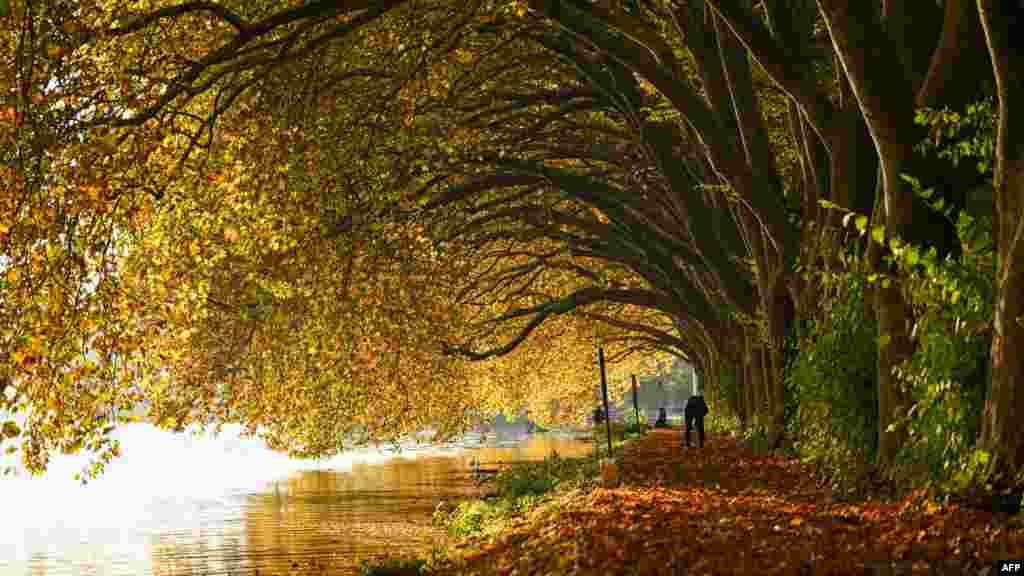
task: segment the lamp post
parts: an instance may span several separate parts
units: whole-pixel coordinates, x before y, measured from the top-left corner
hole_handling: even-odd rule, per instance
[[[599,347],[598,354],[598,358],[601,375],[601,383],[607,435],[608,453],[609,459],[612,455],[612,436],[610,422],[610,414],[608,397],[604,355],[603,349]]]
[[[635,373],[632,376],[632,389],[634,405],[636,420],[638,431],[641,425],[638,405],[637,379]]]

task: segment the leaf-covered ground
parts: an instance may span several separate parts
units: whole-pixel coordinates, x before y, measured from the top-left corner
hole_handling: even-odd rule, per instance
[[[621,465],[623,482],[617,487],[566,493],[553,504],[513,523],[494,543],[462,542],[462,560],[434,574],[526,575],[531,574],[911,574],[975,574],[988,572],[994,559],[1024,559],[1024,531],[1017,522],[975,510],[929,503],[922,494],[892,503],[872,501],[856,504],[835,503],[828,491],[816,487],[810,468],[794,460],[758,455],[727,436],[710,434],[703,449],[681,447],[678,430],[657,430],[626,446]]]

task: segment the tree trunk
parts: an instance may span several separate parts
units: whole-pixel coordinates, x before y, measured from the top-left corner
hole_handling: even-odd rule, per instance
[[[736,412],[739,422],[740,432],[745,432],[749,424],[747,389],[746,385],[742,378],[742,372],[737,370],[730,364],[727,369],[723,364],[722,370],[732,370],[730,375],[733,380],[736,392]]]
[[[715,376],[720,389],[727,381],[733,386],[734,392],[732,409],[739,422],[739,431],[745,430],[747,423],[745,392],[742,381],[729,359],[717,351],[713,351],[708,355],[711,360],[711,371]]]
[[[875,286],[873,295],[878,322],[879,344],[877,362],[877,380],[879,404],[879,463],[884,468],[890,467],[907,436],[905,424],[898,423],[908,408],[908,398],[899,379],[894,373],[896,367],[911,356],[913,349],[910,337],[909,309],[896,278],[892,278],[890,286]],[[910,198],[908,194],[900,190],[902,185],[899,176],[904,161],[909,155],[909,149],[894,145],[890,148],[892,155],[881,158],[880,167],[884,190],[885,240],[902,233],[909,222]]]
[[[892,56],[907,47],[895,45],[883,28],[877,6],[860,0],[819,0],[819,6],[827,24],[834,48],[868,128],[878,156],[886,240],[898,236],[904,236],[912,219],[912,195],[899,176],[907,159],[911,157],[915,134],[913,119],[913,86],[904,73],[903,61]],[[887,288],[877,288],[875,295],[879,333],[878,373],[880,424],[879,453],[881,466],[888,467],[906,434],[900,427],[889,432],[888,427],[895,423],[903,407],[903,396],[892,370],[910,354],[906,304],[895,282]]]
[[[737,368],[737,377],[742,379],[745,393],[745,407],[747,422],[748,429],[756,430],[757,426],[756,395],[754,384],[749,376],[749,371],[745,368],[749,365],[744,360]]]
[[[755,421],[758,428],[764,428],[767,424],[767,415],[765,409],[768,400],[764,384],[763,371],[760,350],[748,338],[747,349],[748,347],[747,361],[749,378],[754,392],[754,401]]]
[[[1024,116],[1012,108],[1012,103],[1021,102],[1024,97],[1024,80],[1019,72],[1024,66],[1024,55],[1011,45],[1011,39],[1020,37],[1024,30],[1018,15],[1006,13],[1007,3],[990,0],[976,0],[995,77],[998,97],[999,119],[995,153],[996,167],[995,190],[996,237],[998,265],[992,350],[992,384],[982,421],[982,445],[991,452],[990,471],[995,474],[998,487],[1021,483],[1020,471],[1024,464],[1024,429],[1019,422],[1020,414],[1024,413],[1024,354],[1019,353],[1024,343],[1024,217]],[[1012,24],[1016,15],[1018,23]]]
[[[907,407],[907,399],[897,378],[893,373],[893,368],[909,356],[911,351],[906,306],[899,287],[894,283],[887,288],[875,287],[875,299],[880,337],[877,364],[879,422],[879,461],[884,466],[890,466],[906,437],[906,427],[897,423]],[[895,427],[890,431],[890,425]]]
[[[770,429],[775,432],[769,439],[773,448],[777,447],[781,442],[785,426],[785,407],[786,403],[784,379],[785,371],[783,350],[788,324],[792,321],[793,308],[787,294],[787,283],[782,276],[777,276],[772,285],[767,309],[769,334],[769,342],[767,363],[773,402],[770,412],[771,424]]]
[[[994,329],[992,348],[992,380],[991,395],[987,401],[982,423],[982,445],[993,454],[992,469],[1000,478],[999,485],[1011,480],[1008,476],[1019,473],[1024,464],[1024,426],[1020,426],[1020,415],[1024,413],[1024,354],[1019,353],[1024,343],[1024,329],[1021,325],[1021,319],[1024,315],[1024,227],[1024,219],[1019,219],[1010,245],[1000,250],[998,280],[995,300]],[[1017,193],[1024,193],[1024,162],[1020,162],[1015,175],[1007,180],[1016,180]]]
[[[766,411],[766,431],[770,447],[775,448],[782,439],[783,427],[784,402],[781,394],[782,386],[781,374],[773,374],[773,359],[775,352],[770,346],[759,346],[758,362],[761,368],[762,380],[765,389],[767,402]]]
[[[748,424],[752,429],[756,430],[758,426],[758,415],[757,408],[758,394],[751,370],[751,363],[750,352],[746,336],[742,334],[739,339],[740,348],[741,347],[737,373],[738,378],[742,378],[746,392],[746,407],[748,418]]]

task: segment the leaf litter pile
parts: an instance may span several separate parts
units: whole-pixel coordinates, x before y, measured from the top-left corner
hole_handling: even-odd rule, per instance
[[[941,506],[926,500],[923,490],[897,502],[869,501],[851,505],[834,501],[828,490],[817,487],[810,467],[796,460],[756,454],[725,435],[709,434],[704,449],[681,447],[679,431],[657,430],[627,445],[620,462],[622,483],[615,487],[565,493],[551,504],[515,521],[493,541],[467,540],[460,543],[458,560],[432,574],[524,575],[531,574],[662,574],[987,574],[994,559],[1024,559],[1024,531],[1017,522],[957,505]]]

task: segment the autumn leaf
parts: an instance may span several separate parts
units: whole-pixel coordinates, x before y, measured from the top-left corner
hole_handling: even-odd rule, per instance
[[[11,421],[5,421],[0,429],[0,435],[4,436],[8,438],[15,438],[21,433],[21,429],[19,427],[15,422]]]
[[[714,574],[790,574],[811,569],[816,573],[860,575],[870,568],[871,558],[911,559],[933,565],[955,555],[960,574],[990,565],[995,534],[1008,529],[965,509],[923,509],[911,516],[901,505],[873,503],[828,504],[827,491],[813,494],[813,470],[798,461],[755,458],[752,452],[741,450],[732,437],[709,433],[704,449],[683,451],[678,444],[678,429],[652,432],[625,445],[620,461],[626,474],[622,486],[615,489],[578,489],[556,494],[540,513],[532,514],[532,521],[510,523],[494,537],[512,545],[485,548],[466,558],[467,565],[428,572],[433,576],[494,574],[495,567],[514,566],[521,573],[544,573],[587,574],[666,574],[674,567]],[[665,463],[690,465],[700,479],[702,468],[726,464],[721,489],[708,489],[697,480],[661,487],[654,486],[652,473]],[[1024,554],[1024,528],[1015,527],[1001,537],[1008,558]],[[755,480],[769,489],[750,490]],[[779,517],[793,515],[784,523]]]

